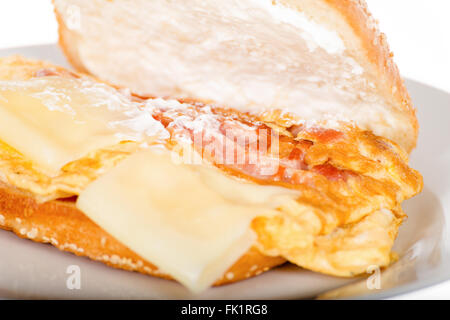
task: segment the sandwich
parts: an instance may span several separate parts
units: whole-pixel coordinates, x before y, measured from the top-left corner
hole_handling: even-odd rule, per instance
[[[17,56],[0,59],[0,227],[15,232],[18,236],[40,242],[119,268],[177,281],[197,293],[209,287],[244,280],[288,262],[309,270],[340,277],[352,277],[366,273],[370,266],[388,267],[397,257],[391,250],[405,215],[400,204],[420,192],[423,185],[421,174],[408,166],[408,155],[416,143],[418,126],[413,107],[384,40],[361,1],[135,1],[53,1],[60,26],[60,44],[77,71]]]

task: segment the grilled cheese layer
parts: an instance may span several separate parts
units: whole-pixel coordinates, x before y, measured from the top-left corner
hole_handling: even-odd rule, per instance
[[[129,104],[136,104],[137,112],[145,111],[158,130],[144,130],[145,135],[129,135],[115,144],[92,150],[64,164],[58,172],[49,174],[45,167],[27,155],[26,145],[7,145],[5,137],[0,136],[0,178],[9,185],[27,192],[33,197],[41,201],[81,195],[132,157],[147,149],[171,151],[176,161],[185,160],[206,162],[225,177],[255,185],[263,189],[276,187],[296,194],[296,201],[277,202],[276,213],[269,215],[255,215],[249,228],[257,235],[254,245],[265,255],[283,257],[299,266],[333,275],[350,276],[363,273],[368,265],[387,266],[390,262],[390,253],[398,228],[405,216],[400,207],[401,202],[419,192],[422,186],[421,176],[407,166],[407,156],[403,150],[390,141],[354,127],[345,127],[338,131],[316,127],[292,126],[288,120],[273,114],[256,117],[224,109],[216,109],[200,104],[154,99],[141,100],[107,87],[113,95],[117,94]],[[71,81],[92,82],[94,93],[96,86],[92,79],[85,79],[60,70],[46,68],[33,68],[33,78],[38,77],[40,81],[53,81],[54,77]],[[110,229],[99,222],[100,226],[127,245],[127,240],[114,234],[114,228]],[[183,206],[183,197],[173,193],[173,202]],[[234,195],[239,194],[239,188],[229,188],[220,191]],[[17,60],[3,61],[3,69],[8,63],[12,69]],[[100,221],[109,221],[105,211],[101,211],[104,215]],[[127,190],[120,201],[127,201]],[[6,75],[1,83],[10,81]],[[221,182],[214,187],[220,188]]]

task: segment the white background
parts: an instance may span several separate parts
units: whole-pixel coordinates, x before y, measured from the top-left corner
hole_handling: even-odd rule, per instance
[[[450,0],[367,0],[370,9],[380,23],[381,30],[387,34],[390,45],[403,76],[426,83],[450,92]],[[53,43],[57,42],[57,25],[53,15],[53,9],[50,0],[0,0],[0,49],[19,46]],[[443,284],[400,297],[408,299],[450,299],[450,281]]]

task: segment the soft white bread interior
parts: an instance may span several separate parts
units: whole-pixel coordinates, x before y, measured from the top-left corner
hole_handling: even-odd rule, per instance
[[[414,109],[384,37],[362,0],[154,0],[116,1],[96,0],[54,0],[55,10],[60,26],[60,43],[68,58],[78,70],[90,73],[115,85],[128,87],[140,95],[188,98],[233,107],[243,112],[262,113],[268,110],[280,110],[296,121],[310,123],[325,122],[329,126],[338,126],[343,122],[351,122],[360,128],[395,141],[409,152],[416,144],[418,126]]]

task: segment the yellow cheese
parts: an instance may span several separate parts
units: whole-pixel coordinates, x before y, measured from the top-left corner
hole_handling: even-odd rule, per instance
[[[45,77],[22,81],[0,81],[0,139],[26,156],[46,172],[51,175],[56,174],[62,166],[85,155],[89,152],[112,145],[124,140],[143,140],[153,137],[164,130],[159,122],[153,119],[149,110],[143,109],[136,103],[112,88],[86,79],[69,79],[58,77]]]
[[[105,230],[142,257],[152,263],[195,292],[201,291],[211,285],[251,247],[256,237],[249,227],[255,216],[274,213],[277,206],[286,201],[292,201],[298,195],[295,191],[284,188],[252,184],[228,177],[214,168],[182,164],[175,164],[167,154],[156,154],[155,151],[145,150],[131,156],[87,187],[80,195],[76,206]]]

